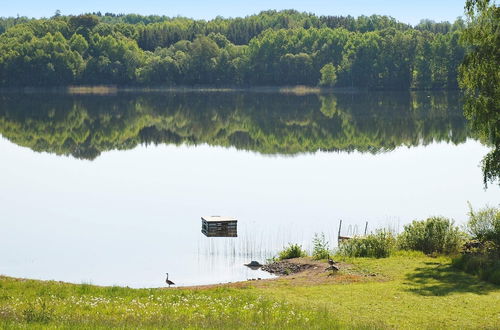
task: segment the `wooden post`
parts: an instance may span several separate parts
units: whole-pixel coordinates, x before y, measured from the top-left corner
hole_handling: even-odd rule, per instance
[[[342,223],[342,219],[340,219],[338,234],[338,247],[340,244],[340,238]]]

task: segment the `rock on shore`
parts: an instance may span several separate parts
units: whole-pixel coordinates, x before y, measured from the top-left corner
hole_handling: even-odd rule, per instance
[[[310,268],[315,267],[314,265],[310,264],[295,263],[285,260],[280,261],[276,261],[269,264],[262,266],[261,270],[278,275],[288,275],[300,272]]]

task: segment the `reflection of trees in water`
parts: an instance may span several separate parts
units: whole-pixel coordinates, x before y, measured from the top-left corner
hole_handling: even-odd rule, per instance
[[[457,93],[353,93],[314,95],[297,95],[270,93],[173,93],[119,93],[115,95],[22,94],[4,94],[0,96],[0,133],[14,143],[34,150],[73,156],[77,158],[94,159],[104,151],[111,150],[131,149],[140,144],[207,144],[255,151],[267,154],[292,154],[322,150],[329,151],[356,151],[373,153],[395,149],[398,145],[415,146],[438,141],[457,143],[464,142],[469,134]]]

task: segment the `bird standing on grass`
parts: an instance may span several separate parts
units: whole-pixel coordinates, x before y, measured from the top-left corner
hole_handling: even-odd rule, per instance
[[[332,270],[332,272],[334,271],[338,271],[340,269],[336,264],[338,263],[333,260],[334,259],[329,258],[328,261],[329,265],[331,266],[326,269]]]
[[[167,283],[170,288],[171,285],[175,285],[176,284],[172,281],[168,279],[169,275],[170,274],[166,273],[167,277],[165,283],[166,281],[166,285]]]

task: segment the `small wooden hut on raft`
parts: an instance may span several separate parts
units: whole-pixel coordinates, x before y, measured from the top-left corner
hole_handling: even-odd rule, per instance
[[[210,237],[237,237],[237,219],[233,217],[223,216],[201,216],[202,223],[202,227],[201,231],[205,236]]]

